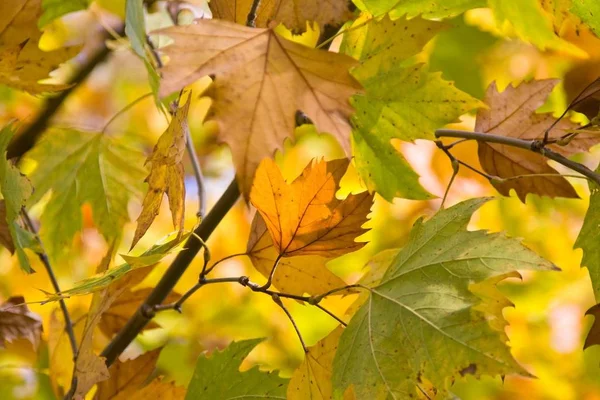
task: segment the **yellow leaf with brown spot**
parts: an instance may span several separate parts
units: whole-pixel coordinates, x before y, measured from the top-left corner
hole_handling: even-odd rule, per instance
[[[360,249],[366,243],[356,242],[355,238],[366,232],[362,225],[366,222],[374,196],[366,192],[355,195],[351,194],[344,200],[336,199],[335,194],[339,187],[339,181],[346,171],[349,161],[345,159],[329,161],[312,161],[304,170],[302,174],[289,185],[285,181],[277,165],[270,159],[266,159],[259,165],[250,198],[251,201],[263,218],[278,254],[285,257],[304,255],[316,255],[330,258]]]
[[[168,197],[174,228],[181,234],[183,230],[185,209],[184,204],[185,200],[184,167],[182,162],[185,151],[188,126],[187,117],[191,99],[191,93],[185,104],[176,110],[166,131],[162,134],[146,162],[151,164],[150,173],[146,179],[148,190],[142,204],[142,210],[137,220],[137,226],[131,247],[132,249],[146,232],[158,214],[164,193]]]
[[[310,118],[320,132],[327,132],[334,136],[349,156],[350,152],[350,125],[348,119],[353,111],[347,99],[361,88],[348,71],[358,63],[347,56],[307,47],[284,39],[268,29],[252,29],[223,20],[198,20],[192,25],[171,27],[158,32],[173,39],[174,43],[164,48],[164,52],[171,61],[162,69],[161,96],[167,95],[207,75],[214,75],[214,114],[220,125],[218,140],[230,146],[241,192],[248,198],[256,169],[261,160],[271,157],[276,150],[281,149],[285,140],[293,138],[296,112],[300,110]]]
[[[255,26],[259,28],[273,27],[281,23],[294,32],[300,33],[306,31],[308,23],[316,23],[322,27],[326,25],[339,26],[351,18],[352,14],[349,9],[349,0],[330,0],[326,1],[312,0],[262,0],[256,12]],[[213,14],[213,18],[226,20],[245,25],[252,6],[253,0],[210,0],[209,5]]]
[[[26,91],[32,94],[64,90],[71,85],[61,84],[41,84],[37,82],[48,77],[49,73],[57,68],[60,64],[76,55],[79,51],[79,47],[68,47],[46,52],[39,48],[39,43],[42,33],[39,29],[37,23],[42,13],[41,0],[9,0],[0,2],[0,84]]]
[[[279,262],[273,277],[272,283],[279,291],[292,294],[301,295],[307,293],[311,295],[318,295],[335,288],[343,287],[347,284],[326,267],[328,258],[315,255],[302,255],[288,258],[282,258]],[[274,246],[263,219],[260,215],[256,214],[252,223],[250,238],[248,242],[247,253],[256,269],[268,279],[277,257],[278,253]]]

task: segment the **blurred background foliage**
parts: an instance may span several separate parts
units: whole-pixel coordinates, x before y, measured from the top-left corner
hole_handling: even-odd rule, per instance
[[[461,399],[600,399],[600,349],[596,346],[583,351],[583,341],[591,322],[584,312],[595,303],[587,270],[580,267],[581,251],[572,248],[587,208],[589,190],[584,180],[572,180],[582,199],[574,200],[540,198],[530,195],[524,205],[516,197],[498,198],[484,206],[474,217],[470,228],[507,232],[561,268],[560,272],[527,273],[521,281],[513,280],[502,283],[501,290],[515,306],[504,310],[513,356],[532,375],[476,380],[467,377],[455,383],[453,393]],[[453,27],[439,34],[418,56],[462,90],[482,99],[486,86],[495,80],[501,89],[510,83],[553,77],[564,78],[543,109],[559,114],[571,98],[600,72],[600,38],[569,20],[555,21],[555,32],[588,53],[588,58],[538,49],[517,39],[509,26],[497,26],[490,9],[475,9],[450,21]],[[259,363],[263,369],[276,369],[288,377],[302,360],[302,349],[286,316],[270,299],[235,285],[206,286],[185,303],[182,315],[170,311],[157,315],[158,328],[144,332],[122,357],[133,357],[146,350],[164,346],[158,365],[168,376],[185,385],[191,377],[196,358],[202,352],[224,347],[232,340],[260,337],[268,338],[252,352],[244,367]],[[110,44],[115,50],[107,62],[97,67],[90,78],[72,94],[52,124],[98,132],[116,112],[150,91],[143,63],[130,50],[126,41],[113,40]],[[412,201],[397,199],[391,204],[377,197],[369,225],[372,230],[362,238],[370,243],[361,250],[329,262],[330,269],[351,283],[361,276],[370,257],[383,250],[402,247],[415,220],[422,215],[430,216],[438,210],[442,200]],[[71,355],[67,349],[50,361],[46,341],[37,355],[28,341],[16,341],[0,351],[0,399],[55,399],[48,374],[50,363],[69,365]],[[46,26],[41,44],[46,50],[73,42],[84,42],[82,55],[61,67],[53,76],[59,80],[69,75],[96,44],[99,29],[117,26],[124,17],[125,0],[96,0],[87,11],[72,13]],[[216,124],[210,120],[210,79],[206,78],[193,86],[194,99],[190,111],[190,127],[205,175],[211,205],[218,198],[234,175],[229,150],[215,142]],[[88,209],[83,232],[76,237],[66,254],[53,262],[63,289],[92,274],[108,247],[95,228]],[[106,134],[120,135],[149,153],[168,123],[149,96],[112,122]],[[284,152],[275,156],[286,177],[294,178],[313,157],[338,158],[344,156],[336,141],[306,125],[297,129],[295,143],[286,143]],[[453,171],[447,158],[432,142],[418,141],[414,144],[397,142],[397,147],[421,176],[422,186],[441,198]],[[247,204],[240,200],[209,239],[213,260],[245,251],[252,214]],[[45,299],[42,291],[53,291],[44,272],[26,276],[4,248],[0,252],[0,301],[12,295],[23,295],[30,303]],[[0,127],[14,118],[24,125],[32,122],[43,99],[0,86]],[[315,308],[292,302],[286,302],[309,346],[326,336],[335,326],[335,321]],[[472,197],[497,195],[487,181],[471,171],[461,170],[448,195],[447,206]],[[226,260],[216,271],[215,277],[247,274],[253,281],[264,282],[245,256]],[[149,247],[172,230],[170,215],[165,206],[139,248]],[[191,175],[186,180],[188,191],[186,228],[191,229],[196,223],[195,182]],[[175,288],[180,294],[193,285],[203,264],[199,256]],[[476,144],[467,142],[456,147],[456,157],[477,167]],[[43,317],[47,340],[49,321],[58,305],[32,303],[29,308]],[[148,28],[155,29],[168,23],[163,4],[155,3],[155,13],[148,15]],[[298,38],[279,26],[278,33],[313,47],[320,33],[312,29]],[[326,299],[325,307],[342,316],[353,297]],[[204,0],[193,0],[193,7],[179,18],[210,16]],[[342,182],[342,192],[362,191],[358,177],[351,170]],[[141,285],[153,287],[173,257],[169,255]],[[91,295],[68,299],[69,308],[83,312],[88,308]],[[135,225],[127,224],[119,253],[127,253]],[[593,152],[577,159],[594,169],[600,157],[600,152]],[[456,128],[473,129],[474,116],[465,116]],[[130,205],[130,217],[139,215],[140,203]],[[33,269],[44,271],[33,256]],[[109,341],[105,338],[96,344],[99,350]],[[41,206],[31,211],[38,217]]]

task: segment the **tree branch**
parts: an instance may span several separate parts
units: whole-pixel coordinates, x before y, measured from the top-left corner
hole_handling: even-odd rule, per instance
[[[501,144],[531,151],[539,154],[583,175],[596,183],[600,186],[600,174],[591,170],[584,165],[571,160],[545,147],[542,140],[527,140],[485,133],[464,131],[447,129],[439,129],[434,133],[437,138],[447,137],[480,141],[484,142]]]
[[[201,240],[206,241],[217,226],[239,198],[240,194],[235,178],[195,231],[195,235],[190,236],[185,245],[185,249],[179,253],[159,282],[136,312],[129,320],[123,329],[119,332],[102,352],[101,356],[105,357],[107,366],[110,366],[133,340],[153,316],[154,308],[162,303],[171,291],[202,247]]]
[[[46,102],[43,109],[38,115],[35,121],[30,125],[21,133],[13,138],[7,149],[7,159],[19,158],[33,147],[41,135],[47,128],[51,119],[61,107],[64,102],[91,73],[95,68],[99,64],[106,60],[111,51],[106,45],[105,40],[111,37],[108,32],[104,31],[105,39],[103,43],[89,59],[69,81],[73,85],[55,97],[49,98]],[[124,28],[122,25],[117,31],[119,35],[124,35]]]

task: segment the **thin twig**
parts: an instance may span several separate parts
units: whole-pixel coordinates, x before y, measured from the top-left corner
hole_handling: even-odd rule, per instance
[[[246,26],[254,28],[256,20],[258,8],[260,7],[261,0],[253,0],[250,10],[247,17]]]
[[[187,137],[186,140],[186,148],[192,165],[197,186],[197,192],[199,205],[198,208],[197,217],[200,219],[204,218],[206,211],[206,195],[204,179],[203,175],[197,154],[194,146],[190,129],[187,129],[186,132]]]
[[[248,254],[245,252],[243,253],[238,253],[227,256],[221,259],[216,262],[209,268],[205,271],[203,271],[202,275],[206,276],[207,275],[214,270],[215,267],[221,263],[232,258],[242,256],[244,256]]]
[[[326,313],[337,321],[345,327],[347,326],[347,323],[342,320],[330,311],[325,308],[319,304],[315,304],[315,306],[321,310]]]
[[[149,36],[150,35],[146,35],[146,42],[154,60],[157,68],[161,68],[163,67],[163,63],[154,44],[152,42]]]
[[[267,282],[260,288],[264,290],[265,290],[269,288],[271,286],[274,275],[280,261],[282,257],[281,253],[280,255],[278,255],[269,274]]]
[[[303,339],[298,327],[297,326],[294,319],[281,300],[281,299],[277,294],[273,294],[271,297],[276,304],[283,310],[291,322],[296,332],[305,353],[308,353],[308,350]]]
[[[571,160],[545,147],[542,140],[527,140],[485,133],[463,131],[447,129],[438,129],[435,133],[436,138],[448,137],[482,141],[483,142],[502,144],[531,151],[539,154],[579,173],[587,177],[600,186],[600,174],[591,170],[584,165]]]
[[[33,223],[28,213],[25,209],[22,209],[21,214],[24,222],[30,232],[34,234],[41,250],[37,255],[44,266],[46,270],[52,285],[56,293],[60,293],[61,289],[48,257],[38,233],[37,229]],[[72,320],[64,299],[58,299],[63,316],[65,325],[65,330],[67,334],[71,348],[74,363],[78,354],[78,349],[77,342],[73,326]],[[77,376],[73,375],[71,382],[71,388],[70,392],[77,386]]]
[[[105,133],[109,125],[115,121],[119,116],[123,114],[143,100],[153,95],[153,94],[154,93],[150,92],[145,94],[128,104],[112,116],[108,121],[103,128],[101,132]]]

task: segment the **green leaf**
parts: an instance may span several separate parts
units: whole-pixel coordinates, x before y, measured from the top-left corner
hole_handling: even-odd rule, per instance
[[[572,7],[570,11],[574,14],[578,16],[581,20],[589,26],[596,35],[600,37],[600,3],[596,0],[573,0]]]
[[[254,347],[262,341],[262,338],[231,343],[223,352],[215,351],[210,359],[203,355],[198,358],[195,370],[187,391],[186,399],[205,399],[218,400],[235,399],[239,400],[250,399],[285,399],[288,380],[278,377],[276,372],[261,372],[256,366],[244,372],[239,371],[240,365]]]
[[[22,269],[26,272],[30,273],[34,272],[30,265],[28,258],[24,251],[28,244],[26,240],[28,238],[20,232],[17,220],[22,209],[25,205],[27,199],[32,195],[33,189],[31,182],[24,176],[14,164],[6,159],[7,148],[14,134],[13,125],[9,124],[0,131],[0,154],[2,154],[0,161],[0,191],[4,199],[6,215],[6,221],[14,246],[15,251],[19,260]]]
[[[334,363],[333,384],[340,392],[353,383],[356,397],[361,399],[408,398],[415,394],[415,386],[424,378],[431,382],[440,394],[444,392],[446,383],[466,372],[472,373],[477,377],[486,374],[503,374],[522,370],[510,355],[504,331],[495,331],[491,326],[486,315],[473,309],[483,300],[470,290],[472,284],[513,272],[517,269],[538,270],[552,269],[552,264],[544,260],[515,240],[500,234],[489,234],[483,231],[466,231],[467,226],[473,212],[489,199],[473,199],[439,212],[429,222],[417,221],[406,245],[398,254],[379,283],[372,287],[370,297],[353,318],[342,335]],[[485,294],[485,302],[498,297],[495,293]],[[478,285],[477,293],[485,292],[484,286]]]
[[[143,167],[144,156],[141,152],[123,145],[113,137],[98,133],[53,129],[25,156],[36,162],[37,167],[29,176],[36,190],[28,202],[29,206],[36,203],[49,191],[53,191],[41,217],[41,229],[40,234],[50,255],[59,256],[70,243],[75,233],[81,230],[83,221],[81,207],[88,202],[92,211],[93,219],[101,234],[108,240],[120,235],[122,227],[129,219],[127,207],[131,199],[140,197],[146,172]]]
[[[90,0],[43,0],[42,5],[43,13],[38,22],[38,26],[41,28],[54,20],[72,12],[86,9],[89,5]]]
[[[390,18],[395,19],[405,15],[409,18],[421,15],[426,18],[445,18],[457,15],[469,9],[475,8],[486,7],[486,0],[361,0],[368,11],[374,15],[379,16],[389,12]]]
[[[600,301],[600,205],[600,188],[594,183],[590,183],[590,193],[589,206],[582,227],[573,248],[581,248],[583,251],[583,257],[581,263],[582,267],[584,266],[588,268],[589,273],[596,301]],[[598,168],[596,172],[600,171]]]
[[[129,258],[133,261],[106,270],[96,275],[83,280],[75,284],[73,288],[64,291],[60,293],[52,293],[48,295],[48,301],[54,301],[66,297],[89,294],[104,288],[123,278],[132,271],[157,264],[165,257],[173,252],[176,247],[185,242],[190,235],[189,233],[160,244],[156,244],[139,256]]]
[[[554,31],[552,21],[544,11],[538,0],[489,0],[489,6],[494,12],[496,19],[499,24],[509,21],[513,27],[518,37],[533,44],[542,50],[549,49],[567,52],[573,55],[581,57],[588,57],[586,52],[574,45],[558,37]]]

